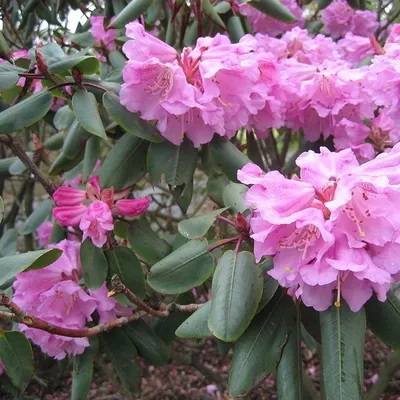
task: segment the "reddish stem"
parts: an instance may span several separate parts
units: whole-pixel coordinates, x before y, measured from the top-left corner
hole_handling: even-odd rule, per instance
[[[225,245],[239,240],[241,236],[235,236],[235,237],[224,239],[213,245],[208,248],[208,251],[211,252],[217,248],[221,247]]]

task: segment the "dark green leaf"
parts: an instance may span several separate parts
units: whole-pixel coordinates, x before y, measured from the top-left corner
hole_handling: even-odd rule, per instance
[[[367,322],[368,326],[382,341],[393,349],[393,350],[400,351],[400,301],[392,291],[388,291],[386,302],[381,302],[374,296],[367,302],[365,306]]]
[[[124,330],[135,346],[140,356],[144,358],[149,364],[156,366],[161,366],[167,364],[169,357],[169,351],[165,344],[161,339],[147,323],[142,320],[137,320],[123,327]]]
[[[25,164],[19,159],[16,159],[10,166],[9,171],[11,175],[19,175],[26,171],[27,168]],[[25,154],[32,160],[33,158],[33,153],[31,152],[26,152]]]
[[[273,297],[278,289],[279,283],[274,279],[268,275],[268,271],[274,266],[272,260],[267,260],[260,264],[262,270],[263,280],[263,290],[260,302],[259,303],[257,312],[262,310],[269,302]]]
[[[176,336],[183,338],[200,338],[207,337],[212,335],[208,327],[208,321],[209,315],[211,311],[211,299],[200,308],[200,309],[196,311],[187,319],[182,323],[176,331]]]
[[[19,79],[19,76],[17,72],[8,71],[6,72],[0,72],[0,90],[8,89],[14,86],[15,86]]]
[[[3,235],[0,239],[0,257],[10,256],[11,255],[15,254],[17,249],[16,244],[18,236],[18,232],[14,229],[8,229]]]
[[[115,19],[110,25],[110,27],[119,28],[123,28],[127,23],[135,20],[141,15],[145,13],[152,3],[153,0],[131,0],[129,4],[119,13]]]
[[[222,28],[222,29],[227,30],[227,29],[223,21],[213,6],[210,2],[210,0],[202,0],[201,5],[203,9],[205,15],[209,18],[217,25]]]
[[[320,313],[315,310],[315,309],[311,307],[307,307],[301,302],[300,307],[302,324],[306,330],[312,337],[316,342],[321,343],[320,317]]]
[[[279,362],[277,370],[277,379],[278,397],[287,400],[303,400],[306,398],[304,393],[302,375],[303,377],[303,372],[301,346],[301,333],[300,314],[297,309],[296,323],[294,328],[288,337],[288,340],[284,346],[280,362]]]
[[[79,400],[86,399],[89,391],[91,387],[93,375],[93,350],[90,346],[81,354],[75,356],[74,359],[72,378],[71,400]]]
[[[66,131],[71,125],[75,119],[75,115],[71,109],[68,105],[64,105],[66,106],[61,107],[56,113],[53,120],[54,126],[60,131]]]
[[[183,293],[203,283],[211,274],[214,268],[214,261],[213,256],[207,251],[208,242],[204,238],[190,241],[171,253],[152,267],[148,279],[149,285],[155,290],[161,293],[170,294],[176,294]]]
[[[230,36],[232,42],[237,43],[245,34],[245,33],[241,20],[239,16],[231,16],[228,21],[228,26],[229,38]]]
[[[126,59],[118,50],[114,50],[116,51],[112,51],[108,54],[108,58],[111,64],[114,69],[122,69],[125,65],[127,60]]]
[[[53,204],[52,200],[48,199],[41,202],[39,206],[35,209],[22,226],[20,230],[20,234],[23,235],[34,233],[41,224],[46,221],[50,214],[52,209]]]
[[[47,44],[42,47],[38,47],[37,50],[44,58],[46,64],[49,68],[52,64],[54,64],[64,59],[65,55],[61,47],[54,42],[52,42]]]
[[[333,0],[318,0],[318,8],[321,10],[327,7],[331,4]]]
[[[83,164],[83,171],[82,176],[84,181],[91,175],[98,159],[99,159],[101,150],[101,145],[99,137],[92,136],[87,142],[85,148],[85,154]]]
[[[226,175],[221,172],[218,172],[214,170],[210,176],[207,182],[207,192],[209,196],[214,202],[220,206],[224,206],[223,196],[223,192],[225,188],[230,182]]]
[[[286,7],[281,4],[279,0],[253,0],[247,3],[265,14],[270,16],[273,18],[283,22],[290,23],[297,21],[296,17]]]
[[[148,142],[126,133],[117,143],[108,154],[102,166],[99,171],[100,183],[102,187],[114,187],[115,190],[122,190],[134,184],[142,178],[146,172],[146,158],[148,146]]]
[[[128,232],[128,241],[132,249],[144,260],[150,264],[154,264],[168,255],[171,251],[171,247],[166,241],[162,239],[152,230],[150,225],[146,219],[138,219],[131,222]]]
[[[123,283],[138,297],[143,298],[145,294],[145,280],[143,271],[140,262],[133,252],[126,247],[120,246],[106,252],[106,256],[112,273],[117,274]]]
[[[346,400],[351,399],[358,400],[363,398],[363,376],[364,372],[363,365],[364,345],[365,341],[366,321],[364,309],[362,309],[358,312],[352,312],[346,303],[343,300],[340,307],[332,306],[326,311],[320,313],[321,334],[322,342],[322,363],[325,395],[327,400]]]
[[[230,342],[237,340],[243,333],[249,325],[257,309],[262,294],[263,282],[261,268],[255,264],[254,256],[250,253],[246,251],[235,254],[233,250],[228,250],[223,254],[218,263],[213,277],[212,286],[212,307],[208,322],[208,326],[213,335],[223,341]]]
[[[31,346],[29,341],[22,333],[14,331],[5,331],[0,328],[0,357],[7,375],[9,376],[13,383],[20,391],[24,391],[34,373],[33,354]]]
[[[93,56],[81,55],[73,55],[52,64],[48,67],[48,72],[56,74],[66,74],[70,71],[75,67],[79,69],[82,74],[89,75],[97,73],[100,64],[97,58]]]
[[[47,150],[52,150],[52,151],[61,149],[63,145],[65,136],[63,132],[59,132],[51,136],[46,140],[44,144],[44,148]]]
[[[286,295],[278,295],[255,317],[246,331],[235,344],[231,370],[229,378],[229,391],[231,396],[237,396],[246,394],[276,368],[280,358],[282,350],[293,327],[295,320],[295,307],[291,298]]]
[[[164,174],[166,183],[173,188],[182,185],[187,185],[192,178],[197,164],[197,151],[189,140],[187,138],[180,146],[176,146],[167,141],[159,143],[151,143],[148,154],[147,165],[150,179],[153,185],[158,183],[160,180],[162,175]]]
[[[81,125],[76,118],[72,123],[67,133],[63,144],[62,153],[67,159],[73,160],[82,152],[89,137],[93,136]]]
[[[209,229],[215,221],[217,216],[218,216],[228,208],[223,208],[211,212],[206,214],[199,215],[182,221],[178,224],[178,229],[181,235],[189,239],[194,239],[202,237],[207,233]]]
[[[225,138],[215,137],[211,143],[211,149],[214,161],[216,165],[220,167],[222,171],[226,174],[229,179],[234,182],[238,182],[237,177],[237,171],[242,168],[246,164],[251,162],[246,156],[233,145],[230,141]]]
[[[129,112],[125,107],[121,105],[118,96],[111,92],[106,92],[103,96],[103,104],[112,119],[128,132],[143,139],[153,142],[161,142],[163,139],[154,125],[147,121],[141,119],[138,114]]]
[[[5,110],[0,113],[0,134],[10,133],[22,128],[30,126],[44,117],[51,108],[53,98],[51,94],[45,90],[43,90],[38,93],[31,96]]]
[[[108,271],[108,263],[102,249],[94,245],[88,237],[82,244],[80,250],[80,258],[82,266],[84,279],[86,284],[90,289],[95,290],[100,289],[107,277]]]
[[[248,208],[244,202],[244,197],[248,189],[248,187],[244,185],[231,182],[225,188],[223,192],[223,200],[225,206],[230,208],[234,213],[239,212],[243,213]]]
[[[103,347],[106,351],[110,358],[113,366],[118,376],[128,393],[136,393],[140,390],[141,374],[141,370],[136,361],[137,353],[135,347],[124,331],[120,329],[113,329],[112,331],[103,333],[100,338]]]
[[[42,250],[34,251],[16,255],[8,256],[0,258],[0,285],[4,284],[7,281],[12,278],[18,273],[23,271],[27,269],[39,269],[49,265],[56,261],[61,255],[62,251],[58,249],[48,249]]]
[[[89,132],[103,139],[107,140],[107,136],[101,119],[99,113],[98,109],[97,102],[93,94],[88,92],[85,90],[78,89],[74,94],[72,100],[72,104],[73,110],[81,126]]]

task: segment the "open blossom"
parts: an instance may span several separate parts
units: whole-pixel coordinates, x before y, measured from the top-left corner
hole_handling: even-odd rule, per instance
[[[39,244],[41,247],[45,247],[49,244],[53,228],[53,223],[49,221],[45,221],[36,229]]]
[[[368,10],[355,10],[344,0],[334,0],[328,7],[321,12],[325,32],[334,38],[344,37],[347,32],[351,32],[356,35],[367,37],[374,34],[379,25],[376,13]]]
[[[305,305],[314,307],[318,311],[326,310],[333,303],[340,307],[340,299],[344,298],[353,311],[358,311],[374,292],[380,301],[384,301],[391,283],[400,278],[400,267],[397,256],[400,250],[400,218],[396,211],[400,196],[399,182],[400,148],[397,144],[390,152],[383,153],[375,159],[360,165],[350,149],[334,153],[323,147],[319,154],[312,151],[302,154],[297,161],[300,171],[300,178],[289,180],[274,170],[266,174],[257,166],[249,164],[238,171],[238,179],[244,183],[252,185],[245,197],[245,202],[254,210],[250,222],[255,254],[258,261],[264,256],[274,256],[274,268],[268,273],[288,289],[288,293],[302,299]]]
[[[90,22],[92,26],[91,32],[96,41],[103,46],[109,51],[115,50],[116,29],[110,28],[105,30],[105,21],[103,16],[90,16]]]
[[[57,206],[53,210],[53,216],[61,226],[78,227],[83,231],[83,240],[85,240],[88,236],[97,247],[101,247],[106,243],[107,237],[107,233],[114,229],[113,216],[120,215],[128,217],[133,217],[143,214],[147,209],[150,204],[150,198],[138,199],[125,199],[129,194],[129,190],[124,190],[120,192],[116,192],[111,188],[105,189],[101,189],[97,175],[90,178],[85,190],[67,186],[60,186],[52,196]]]

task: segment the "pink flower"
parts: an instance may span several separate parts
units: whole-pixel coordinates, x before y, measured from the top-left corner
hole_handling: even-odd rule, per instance
[[[55,191],[53,195],[53,199],[58,206],[77,206],[82,204],[87,198],[86,191],[66,186],[61,186]]]
[[[338,307],[342,297],[353,311],[358,311],[374,292],[380,301],[385,301],[391,283],[400,278],[400,265],[397,258],[400,253],[400,219],[397,210],[400,199],[400,145],[396,145],[390,152],[383,153],[374,159],[359,165],[354,153],[349,149],[334,153],[323,147],[318,154],[312,151],[302,154],[297,160],[301,177],[291,181],[275,171],[264,174],[256,165],[247,165],[238,172],[238,179],[244,183],[253,184],[245,196],[245,203],[254,209],[250,219],[251,235],[254,241],[254,251],[258,261],[265,255],[274,257],[274,268],[268,273],[288,290],[288,294],[301,298],[305,305],[314,307],[318,311],[326,310],[334,301]],[[291,194],[286,196],[285,190],[292,186]],[[298,185],[298,189],[294,189],[293,182]]]
[[[157,59],[162,63],[172,63],[176,60],[178,55],[176,50],[161,40],[146,32],[144,26],[137,21],[135,21],[126,25],[126,35],[134,40],[127,41],[123,46],[122,50],[130,60],[134,61],[145,62],[153,58]]]
[[[334,0],[328,7],[321,12],[325,32],[332,36],[334,38],[343,37],[347,32],[351,32],[356,35],[369,37],[368,36],[373,35],[379,24],[377,20],[376,13],[368,10],[355,10],[349,6],[345,0]]]
[[[90,16],[90,22],[92,26],[91,32],[96,41],[104,46],[108,51],[112,51],[116,48],[115,44],[116,34],[116,30],[112,28],[108,29],[105,29],[105,22],[103,16]]]
[[[91,297],[97,301],[97,311],[100,317],[99,323],[101,324],[106,323],[118,317],[125,316],[130,316],[133,312],[132,308],[126,307],[117,302],[116,300],[107,296],[108,290],[105,282],[100,289],[96,290],[90,290],[89,292]]]
[[[357,67],[366,57],[371,57],[375,55],[375,51],[373,47],[369,38],[361,36],[354,35],[352,32],[348,32],[343,39],[339,40],[337,44],[339,52],[342,58],[350,62],[353,67]]]
[[[121,215],[129,217],[134,217],[138,216],[142,214],[146,211],[150,204],[151,200],[149,197],[139,199],[125,199],[119,200],[115,203],[115,207],[118,215]]]
[[[390,31],[389,36],[386,42],[387,43],[395,43],[400,44],[400,24],[396,23],[398,24],[393,24]]]
[[[49,244],[53,228],[53,223],[49,221],[44,221],[36,230],[38,239],[40,247],[45,247]]]
[[[98,247],[102,247],[106,243],[107,239],[107,232],[114,229],[113,219],[111,211],[109,207],[104,201],[96,200],[87,207],[85,212],[79,224],[79,228],[83,231],[83,241],[88,237],[92,240],[93,244]]]
[[[81,220],[86,211],[87,206],[81,205],[76,206],[69,206],[55,207],[53,210],[53,215],[56,220],[60,225],[65,226],[79,226]]]
[[[82,354],[86,348],[90,346],[88,338],[74,338],[51,334],[41,330],[33,328],[28,328],[27,326],[20,324],[19,327],[20,331],[24,333],[33,343],[39,346],[43,352],[58,360],[62,360],[68,355],[75,355]],[[68,327],[68,328],[77,329],[82,328],[79,326],[67,326],[61,321],[57,321],[59,326]],[[47,321],[51,323],[55,321]]]

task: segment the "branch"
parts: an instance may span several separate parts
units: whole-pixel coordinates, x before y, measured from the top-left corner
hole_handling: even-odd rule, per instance
[[[148,305],[142,301],[131,291],[122,283],[118,275],[114,274],[111,281],[113,289],[108,293],[108,297],[113,297],[119,294],[125,295],[128,299],[130,301],[148,314],[159,317],[164,317],[168,316],[171,312],[175,311],[186,312],[194,312],[200,308],[204,304],[193,304],[183,305],[174,303],[168,304],[161,303],[159,310],[153,308]]]
[[[15,141],[10,135],[2,135],[0,138],[0,143],[2,143],[9,147],[23,163],[35,177],[39,181],[50,196],[52,196],[55,190],[53,183],[47,178],[33,161],[28,157],[23,149],[19,143]]]
[[[128,317],[123,317],[112,320],[106,323],[97,325],[92,327],[85,327],[78,329],[67,328],[51,324],[39,318],[30,315],[24,312],[19,306],[12,302],[11,298],[3,293],[0,292],[1,304],[12,311],[11,313],[2,311],[0,311],[0,318],[7,321],[14,321],[25,325],[31,328],[39,329],[49,333],[62,336],[79,338],[82,337],[90,337],[95,336],[103,332],[108,331],[116,327],[122,326],[139,319],[147,313],[143,312],[138,312]]]
[[[366,397],[367,400],[379,400],[381,396],[384,392],[390,381],[394,373],[400,365],[400,352],[391,352],[388,356],[384,364],[379,373],[379,376],[377,381],[371,388],[368,393]]]
[[[217,248],[233,242],[235,242],[239,240],[241,236],[240,235],[238,236],[233,237],[225,239],[224,239],[218,242],[213,245],[210,246],[207,250],[210,252],[216,249]]]

